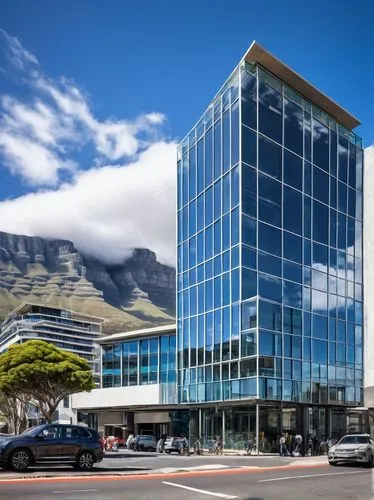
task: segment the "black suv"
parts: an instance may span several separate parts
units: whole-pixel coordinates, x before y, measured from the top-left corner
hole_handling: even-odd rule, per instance
[[[94,429],[76,425],[50,424],[44,424],[29,429],[18,436],[0,437],[0,467],[10,468],[15,471],[24,471],[33,464],[54,463],[70,463],[74,467],[86,470],[92,469],[94,463],[102,461],[104,455],[102,439]]]

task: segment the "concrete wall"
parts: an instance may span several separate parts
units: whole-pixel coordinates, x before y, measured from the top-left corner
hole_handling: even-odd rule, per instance
[[[77,410],[114,408],[128,408],[134,406],[141,406],[162,404],[160,386],[159,384],[146,385],[126,387],[111,388],[95,389],[89,393],[85,392],[72,395],[72,409]]]
[[[364,233],[363,237],[364,245],[364,344],[364,405],[370,408],[374,408],[374,149],[370,148],[365,154],[364,179],[364,190],[365,194],[364,205]]]

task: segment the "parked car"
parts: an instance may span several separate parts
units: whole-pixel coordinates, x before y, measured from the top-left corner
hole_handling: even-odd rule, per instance
[[[155,437],[150,435],[139,435],[135,437],[134,450],[137,451],[156,451],[157,443],[157,441]]]
[[[328,458],[329,464],[333,466],[339,463],[361,463],[371,467],[374,465],[374,443],[369,434],[354,434],[350,435],[347,435],[343,437],[334,445],[328,450]]]
[[[102,461],[104,454],[101,436],[93,429],[77,425],[45,424],[28,429],[20,436],[0,437],[0,467],[9,468],[15,471],[24,471],[30,466],[36,464],[54,463],[61,464],[66,463],[84,470],[91,470],[95,463]]]
[[[167,437],[165,444],[165,453],[171,454],[169,453],[175,452],[181,454],[182,450],[182,438],[178,437]]]

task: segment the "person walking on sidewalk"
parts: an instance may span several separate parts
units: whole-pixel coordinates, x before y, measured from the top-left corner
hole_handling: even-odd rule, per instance
[[[287,449],[286,442],[286,438],[284,434],[283,433],[280,437],[279,442],[279,454],[281,457],[286,456],[290,456],[289,450]]]

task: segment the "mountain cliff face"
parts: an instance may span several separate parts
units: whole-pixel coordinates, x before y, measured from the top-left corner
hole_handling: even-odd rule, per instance
[[[30,302],[66,308],[105,318],[103,329],[105,333],[111,333],[149,327],[174,321],[175,313],[175,269],[161,264],[157,261],[155,253],[146,249],[135,249],[133,256],[120,265],[108,265],[93,258],[79,253],[72,242],[65,240],[51,240],[38,237],[30,237],[0,232],[0,320],[4,319],[11,310],[22,302]]]

